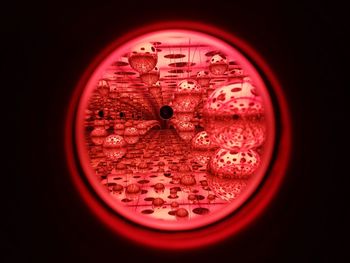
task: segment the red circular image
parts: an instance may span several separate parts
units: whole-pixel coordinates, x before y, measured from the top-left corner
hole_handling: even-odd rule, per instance
[[[169,249],[190,249],[219,242],[242,230],[257,218],[276,194],[283,178],[290,152],[290,123],[286,105],[280,85],[264,61],[243,41],[216,28],[201,24],[176,22],[153,25],[128,34],[117,40],[93,62],[79,83],[73,96],[67,120],[66,149],[73,180],[85,201],[99,219],[118,234],[143,245]]]

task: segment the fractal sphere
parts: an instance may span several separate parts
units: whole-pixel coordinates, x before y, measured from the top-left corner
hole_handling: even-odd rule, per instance
[[[151,229],[178,231],[199,228],[231,216],[236,209],[242,206],[261,184],[268,168],[274,146],[275,127],[274,114],[268,88],[252,64],[233,46],[208,34],[187,30],[162,30],[132,38],[115,47],[102,61],[92,74],[80,96],[76,118],[76,139],[78,156],[87,182],[105,204],[115,213],[127,220]]]

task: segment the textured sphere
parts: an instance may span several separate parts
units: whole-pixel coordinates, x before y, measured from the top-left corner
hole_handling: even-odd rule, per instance
[[[140,187],[136,184],[129,184],[126,188],[126,193],[129,194],[136,194],[140,192]]]
[[[101,145],[103,144],[105,139],[108,134],[106,130],[102,127],[96,127],[90,134],[92,142],[96,145]]]
[[[195,129],[195,127],[193,123],[191,122],[180,121],[177,125],[176,124],[178,130],[181,131],[194,131]]]
[[[134,144],[138,142],[140,137],[139,134],[138,129],[134,127],[127,127],[124,132],[124,138],[126,143],[130,144]]]
[[[210,150],[216,147],[212,142],[207,132],[206,131],[202,131],[202,132],[197,133],[191,142],[192,147],[197,150]]]
[[[185,208],[179,208],[178,210],[177,208],[176,215],[175,213],[176,217],[177,217],[181,218],[188,217],[189,213],[188,212]]]
[[[126,145],[125,141],[124,141],[123,137],[122,137],[118,135],[110,135],[105,139],[103,147],[104,146],[106,148],[118,148],[125,147]]]
[[[215,75],[221,75],[225,73],[228,68],[228,65],[227,60],[223,55],[217,54],[210,59],[210,63],[209,68],[210,72]]]
[[[212,158],[209,163],[209,170],[212,174],[222,178],[233,178],[237,179],[248,178],[255,172],[258,167],[260,163],[260,156],[253,150],[249,150],[240,152],[236,152],[232,150],[227,150],[223,148],[217,150]]]
[[[180,183],[185,186],[192,186],[196,184],[196,180],[195,180],[194,176],[190,175],[185,175],[181,177]]]
[[[103,145],[103,152],[107,159],[114,161],[118,160],[126,154],[126,150],[125,146],[126,146],[125,140],[121,136],[113,134],[105,138]]]
[[[150,71],[155,68],[156,65],[158,60],[156,48],[150,43],[143,43],[135,46],[132,50],[132,51],[129,55],[128,60],[131,67],[138,72],[142,74],[142,73],[146,73]]]
[[[104,79],[102,79],[98,81],[97,88],[98,91],[102,97],[106,97],[109,93],[110,89],[108,81]]]
[[[211,77],[210,79],[209,72],[207,71],[199,71],[197,74],[196,79],[199,85],[201,85],[201,87],[208,87],[210,83]]]
[[[176,90],[176,95],[187,95],[189,94],[194,95],[195,93],[199,93],[199,95],[202,91],[201,87],[200,86],[197,81],[193,80],[183,80],[178,83]]]
[[[264,111],[261,98],[257,95],[255,87],[248,83],[234,83],[217,89],[209,96],[207,101],[203,108],[203,125],[213,142],[218,145],[227,149],[240,150],[246,150],[260,146],[265,141],[266,131],[266,127],[264,119]]]
[[[160,72],[158,68],[159,67],[155,67],[155,68],[149,71],[150,72],[142,73],[140,76],[141,79],[143,83],[147,84],[148,86],[152,86],[152,85],[157,83],[160,77]]]
[[[155,191],[159,192],[164,191],[165,187],[163,183],[156,183],[154,186]]]
[[[216,194],[214,195],[210,195],[207,197],[209,202],[214,200],[216,196],[223,200],[227,201],[231,201],[237,198],[246,188],[248,184],[247,180],[237,179],[220,178],[216,176],[210,176],[208,182],[210,189]]]
[[[152,205],[155,207],[160,207],[165,203],[163,199],[161,198],[155,198],[154,200],[153,198]]]

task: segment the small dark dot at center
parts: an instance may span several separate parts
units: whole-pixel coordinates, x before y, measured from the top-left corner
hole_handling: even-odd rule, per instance
[[[104,117],[104,113],[103,110],[101,110],[98,112],[98,116],[102,118]]]
[[[164,107],[163,105],[160,109],[160,117],[163,119],[170,119],[173,115],[173,110],[170,106],[166,105]]]
[[[233,116],[232,114],[232,119],[234,120],[238,120],[240,118],[238,114],[234,114]]]

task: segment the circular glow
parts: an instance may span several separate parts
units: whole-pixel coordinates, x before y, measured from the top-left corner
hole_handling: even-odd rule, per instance
[[[273,170],[272,158],[274,151],[280,150],[276,143],[276,109],[287,119],[280,122],[288,126],[288,116],[279,105],[274,105],[270,96],[271,88],[266,81],[274,81],[269,74],[260,68],[266,75],[262,76],[241,51],[245,47],[239,40],[221,32],[220,38],[207,34],[208,30],[192,31],[185,24],[182,28],[177,26],[145,31],[141,34],[134,34],[116,43],[80,84],[79,99],[72,104],[76,111],[73,137],[83,174],[100,200],[92,200],[77,177],[73,177],[83,195],[110,227],[136,241],[153,246],[168,248],[192,248],[218,241],[236,232],[255,218],[247,215],[244,222],[238,222],[241,210],[247,209],[252,202],[247,200],[260,194],[257,190],[266,176],[277,176],[275,187],[270,188],[270,193],[276,192],[288,159],[290,138],[278,137],[285,140],[286,153],[278,171]],[[110,136],[124,139],[123,147],[106,147],[99,142],[94,144],[90,132],[97,129],[96,137],[109,141]],[[156,92],[151,92],[142,79],[141,75],[152,71],[156,66],[159,73]],[[91,112],[106,108],[109,114],[100,118],[110,121],[105,129],[96,126]],[[175,114],[168,120],[159,118],[159,109],[164,105],[172,105]],[[210,138],[211,148],[197,140],[202,136]],[[115,212],[114,216],[99,206],[99,202],[107,205]],[[248,87],[256,93],[247,95],[237,87]],[[222,227],[229,222],[236,222],[224,231]],[[113,87],[113,96],[107,92],[107,86]],[[227,160],[221,165],[221,153]],[[203,236],[205,232],[211,233],[210,239]],[[153,230],[172,231],[163,234]],[[162,45],[166,46],[170,52],[165,53]],[[230,68],[230,61],[235,61],[234,67]],[[128,220],[139,226],[129,225]],[[73,149],[68,141],[67,149]],[[254,61],[260,67],[265,65]],[[244,52],[249,55],[249,47]],[[187,237],[185,230],[192,235]],[[196,241],[183,241],[191,238]],[[273,89],[278,86],[275,81]],[[284,101],[281,95],[278,100]],[[72,164],[72,172],[76,173]]]
[[[103,61],[92,75],[83,92],[79,106],[76,126],[79,155],[87,178],[100,197],[119,214],[136,223],[153,228],[168,230],[181,230],[192,229],[210,224],[231,214],[253,193],[265,174],[272,152],[275,135],[273,109],[266,86],[252,64],[234,47],[212,36],[193,31],[181,30],[163,30],[140,36],[118,47]],[[234,60],[251,79],[250,83],[228,75],[219,77],[224,81],[214,84],[214,90],[207,100],[198,108],[203,88],[187,73],[182,73],[172,79],[178,84],[171,94],[175,96],[172,101],[176,120],[175,129],[149,130],[142,138],[134,127],[135,115],[146,106],[152,106],[152,99],[147,90],[143,92],[140,86],[132,87],[139,78],[110,76],[110,69],[115,61],[122,61],[124,54],[129,54],[129,63],[137,55],[138,66],[123,67],[124,72],[153,67],[148,60],[140,61],[140,55],[152,55],[157,61],[157,71],[161,76],[160,82],[165,86],[166,78],[162,76],[167,70],[169,60],[152,49],[154,41],[168,46],[171,52],[180,52],[178,46],[182,47],[185,57],[171,64],[183,65],[192,71],[219,64],[226,63],[227,59]],[[91,138],[85,135],[90,126],[83,121],[86,109],[99,110],[101,107],[126,112],[124,135],[120,136],[120,130],[110,131],[110,135],[106,139],[118,137],[130,147],[104,147],[101,153],[88,154],[96,147],[90,144]],[[245,152],[235,152],[222,166],[220,156],[211,151],[209,155],[210,162],[208,168],[201,163],[190,163],[191,150],[187,146],[194,136],[204,129],[211,137],[213,142],[226,149],[218,152],[229,153],[230,149],[236,151],[246,151],[246,145],[253,149],[259,147],[263,148],[262,155],[255,158],[255,163],[240,163]],[[246,187],[231,199],[223,199],[212,189],[201,186],[200,181],[207,181],[212,177],[218,177],[218,173],[227,176],[232,173],[232,185],[238,179],[246,179]],[[99,96],[102,78],[103,84],[124,82],[124,86],[118,92],[128,91],[122,106],[114,105],[120,100],[111,98],[106,101],[104,96]],[[188,213],[187,220],[178,221],[170,211],[170,204],[172,200],[168,199],[170,188],[175,186],[179,187],[177,200],[181,208]],[[131,171],[130,175],[115,176],[108,171],[96,176],[100,163],[112,162],[106,166],[111,169],[119,163],[124,163]],[[164,173],[174,161],[180,166],[191,165],[190,171],[181,174],[179,183],[170,183],[174,173],[165,178]],[[143,160],[143,156],[148,150],[154,156],[149,162],[149,171],[141,172],[133,168],[133,163],[138,164]],[[210,194],[217,195],[217,199],[210,204],[206,201],[198,200],[194,203],[188,202],[187,198],[191,191],[204,200]],[[116,193],[103,183],[107,177],[109,183],[121,183],[126,190],[123,194]],[[166,191],[160,196],[153,191],[151,186],[160,182],[165,183]],[[196,127],[191,120],[195,113],[202,114],[204,127]],[[160,197],[164,200],[161,210],[152,210],[152,199]],[[209,62],[205,62],[205,54],[212,50],[219,50],[227,56],[214,55]],[[168,142],[167,151],[171,152],[177,147],[182,154],[176,158],[167,152],[159,150]],[[135,192],[130,200],[127,188],[132,185],[145,191]],[[158,115],[150,113],[146,118],[138,122],[159,121]],[[208,212],[204,215],[199,215],[193,211],[198,207],[206,208]],[[135,151],[138,141],[149,144],[149,148],[141,145],[141,151]],[[192,50],[191,63],[183,62]],[[259,121],[251,121],[256,115],[260,116]],[[154,211],[151,213],[142,213],[146,209]],[[157,167],[160,161],[166,167]],[[117,67],[111,70],[119,72]],[[155,152],[151,147],[159,149]],[[234,116],[239,116],[239,122]],[[189,45],[190,40],[195,44]],[[162,138],[155,138],[156,134]]]

